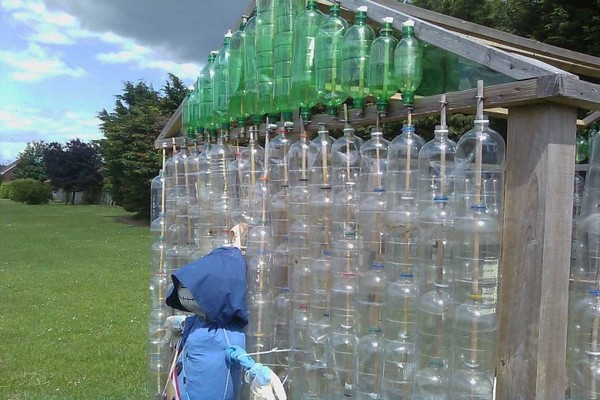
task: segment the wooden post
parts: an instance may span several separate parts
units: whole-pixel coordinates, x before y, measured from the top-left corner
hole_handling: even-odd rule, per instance
[[[547,102],[542,104],[513,107],[509,109],[504,230],[502,260],[503,266],[500,293],[500,335],[497,371],[497,400],[539,400],[562,399],[566,388],[566,374],[565,367],[569,268],[570,260],[572,201],[574,172],[576,109],[570,106]]]

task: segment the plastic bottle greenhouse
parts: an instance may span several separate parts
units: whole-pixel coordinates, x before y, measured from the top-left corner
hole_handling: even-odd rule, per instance
[[[600,137],[592,139],[587,169],[575,164],[576,129],[594,118],[578,119],[582,110],[600,110],[600,86],[590,82],[600,80],[600,58],[553,47],[390,0],[255,0],[235,27],[223,27],[223,45],[210,54],[192,89],[154,143],[162,157],[162,169],[151,183],[153,254],[148,335],[148,398],[160,396],[172,371],[173,349],[164,342],[166,317],[183,314],[165,304],[172,272],[220,247],[240,247],[246,263],[248,323],[244,329],[247,354],[278,376],[289,400],[429,400],[600,399],[600,169]],[[470,130],[452,136],[451,114],[472,115]],[[436,120],[429,132],[421,131],[415,121],[426,116]],[[242,400],[255,398],[245,382],[239,395]],[[507,119],[505,131],[497,133],[493,119]]]

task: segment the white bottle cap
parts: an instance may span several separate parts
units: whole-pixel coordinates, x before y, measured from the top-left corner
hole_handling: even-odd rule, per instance
[[[406,26],[410,26],[414,27],[415,23],[413,19],[409,19],[402,25]]]
[[[366,6],[361,6],[357,8],[357,11],[360,12],[366,12],[368,11],[368,7]]]
[[[385,23],[393,23],[394,19],[393,17],[384,17],[383,19],[382,17],[382,22]]]
[[[225,35],[225,37],[231,37],[232,35],[232,33],[230,29],[229,29]]]

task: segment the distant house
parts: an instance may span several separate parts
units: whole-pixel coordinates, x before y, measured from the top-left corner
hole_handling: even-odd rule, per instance
[[[18,164],[18,159],[17,159],[0,170],[0,181],[9,181],[13,179],[16,168]]]

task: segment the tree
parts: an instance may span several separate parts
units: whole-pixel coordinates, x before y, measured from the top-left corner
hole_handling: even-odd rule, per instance
[[[150,181],[157,173],[160,167],[159,156],[153,145],[156,138],[185,96],[185,88],[179,79],[170,73],[169,79],[162,89],[163,95],[141,80],[136,83],[125,82],[122,94],[116,95],[115,111],[109,112],[104,109],[97,115],[101,122],[101,129],[105,138],[100,141],[100,146],[105,168],[105,176],[112,197],[116,203],[128,211],[136,212],[140,218],[148,218],[150,211]]]
[[[47,178],[43,160],[43,154],[48,145],[43,141],[38,142],[34,141],[27,144],[26,148],[18,155],[18,164],[15,169],[15,173],[14,175],[15,179],[33,179],[44,182]]]
[[[103,179],[100,172],[102,165],[99,150],[94,144],[85,143],[77,139],[67,142],[64,146],[55,142],[49,144],[44,154],[43,160],[48,175],[52,185],[55,189],[61,188],[68,192],[72,193],[72,203],[74,204],[75,191],[86,191],[100,187]]]
[[[575,2],[567,0],[422,0],[413,0],[413,5],[428,9],[535,40],[549,44],[600,57],[600,2],[596,0],[582,0]]]

